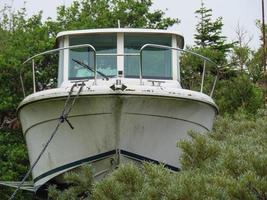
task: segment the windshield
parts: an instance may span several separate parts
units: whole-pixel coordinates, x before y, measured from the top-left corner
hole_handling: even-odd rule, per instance
[[[108,77],[113,77],[117,75],[117,56],[111,55],[98,55],[101,54],[117,54],[117,33],[105,34],[99,34],[77,35],[70,36],[69,43],[70,46],[84,44],[90,44],[95,47],[97,55],[96,60],[96,70],[98,78],[103,78],[101,74]],[[143,66],[143,78],[160,79],[172,79],[172,51],[170,50],[149,47],[149,48],[144,49],[142,62]],[[69,49],[69,80],[85,79],[94,77],[94,56],[92,50],[86,47],[73,49]],[[171,46],[172,42],[172,35],[154,34],[147,34],[125,33],[124,36],[124,53],[139,53],[142,46],[149,43],[162,45]],[[124,76],[127,78],[139,78],[140,68],[140,56],[124,56]]]
[[[172,63],[171,65],[172,58],[172,54],[171,50],[153,48],[149,47],[151,48],[146,48],[143,52],[143,78],[166,79],[172,79]],[[125,45],[124,49],[125,53],[139,53],[141,47],[144,45],[149,43],[156,44],[171,46],[171,35],[149,34],[125,34],[124,39],[124,45]],[[139,57],[130,56],[126,56],[124,62],[125,72],[125,76],[131,78],[135,78],[139,77],[140,67],[140,62]]]
[[[77,61],[81,62],[93,69],[94,67],[94,60],[93,53],[87,46],[82,48],[74,49],[70,49],[69,58],[69,80],[81,79],[92,78],[94,77],[94,72],[83,66],[77,63]],[[90,44],[95,47],[97,54],[106,53],[117,53],[117,47],[116,34],[93,34],[91,35],[79,35],[70,37],[70,46],[74,45],[85,44]],[[116,76],[117,74],[117,60],[116,56],[97,56],[96,63],[96,67],[98,72],[102,73],[109,77]]]

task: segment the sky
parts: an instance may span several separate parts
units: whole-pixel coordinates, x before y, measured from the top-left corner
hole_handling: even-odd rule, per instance
[[[261,0],[203,0],[207,8],[211,8],[213,11],[213,18],[222,17],[224,22],[223,33],[227,37],[229,42],[236,40],[236,35],[235,31],[238,25],[248,32],[248,37],[253,37],[249,44],[253,49],[257,49],[260,45],[259,36],[260,38],[260,32],[255,23],[256,19],[261,19]],[[201,6],[201,0],[153,0],[154,4],[151,9],[158,9],[163,10],[166,14],[166,16],[180,19],[181,23],[177,26],[171,27],[170,30],[177,31],[185,37],[185,41],[187,45],[194,45],[194,35],[197,22],[194,12]],[[50,17],[55,19],[56,15],[56,7],[63,4],[68,6],[74,1],[72,0],[0,0],[0,11],[4,6],[5,4],[12,5],[13,10],[23,7],[25,1],[26,1],[26,8],[29,16],[38,12],[38,11],[43,10],[43,14],[44,18]],[[267,2],[265,2],[265,10],[267,7]]]

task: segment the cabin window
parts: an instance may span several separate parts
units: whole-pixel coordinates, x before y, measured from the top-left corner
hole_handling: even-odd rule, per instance
[[[172,79],[172,50],[161,49],[149,47],[143,51],[143,78],[162,79]],[[125,53],[139,53],[141,47],[146,44],[150,43],[153,44],[158,44],[162,45],[171,46],[172,42],[172,38],[168,35],[150,34],[125,34],[124,39],[124,45],[125,45],[124,49]],[[132,78],[139,78],[140,69],[139,56],[126,56],[124,61],[125,69],[125,77]]]
[[[83,48],[70,49],[69,58],[69,80],[84,79],[90,78],[94,78],[94,72],[85,67],[80,65],[79,62],[81,62],[93,69],[94,58],[93,53],[88,47],[81,47]],[[116,34],[92,34],[88,35],[84,35],[70,36],[70,40],[69,45],[91,44],[96,50],[96,53],[99,54],[117,53],[117,43],[116,38],[117,40]],[[109,77],[116,76],[117,72],[117,60],[116,56],[108,55],[110,56],[105,56],[97,56],[96,62],[96,66],[97,70],[102,73]]]

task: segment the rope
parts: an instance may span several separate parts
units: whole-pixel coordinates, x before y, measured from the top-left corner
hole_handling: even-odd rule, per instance
[[[71,96],[73,92],[74,87],[77,87],[77,83],[73,84],[66,100],[64,106],[62,113],[58,120],[58,122],[55,128],[47,142],[40,153],[39,154],[37,158],[20,183],[9,199],[9,200],[13,200],[20,189],[30,175],[32,171],[39,161],[41,157],[44,153],[50,143],[54,137],[60,126],[60,125],[66,121],[70,126],[72,129],[74,128],[70,123],[67,118],[68,118],[68,115],[72,109],[73,105],[75,104],[76,100],[79,96],[81,91],[85,84],[82,81],[82,85],[81,85],[79,90],[75,97],[73,98],[72,102],[70,102]]]

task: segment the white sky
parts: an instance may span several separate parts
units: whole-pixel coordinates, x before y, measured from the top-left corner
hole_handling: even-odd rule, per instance
[[[255,25],[256,19],[261,19],[261,0],[204,0],[206,7],[213,9],[213,17],[216,18],[222,16],[224,24],[223,34],[227,36],[229,41],[235,40],[235,30],[238,23],[249,33],[249,36],[253,36],[250,46],[256,49],[260,46],[260,40],[259,42],[260,32]],[[195,31],[195,26],[197,22],[194,11],[200,7],[200,0],[154,0],[153,9],[160,9],[165,11],[166,15],[172,17],[178,18],[181,20],[181,24],[170,29],[175,30],[183,34],[185,38],[186,44],[192,45],[194,40],[193,39],[193,35]],[[66,6],[70,5],[73,0],[26,0],[26,7],[29,15],[36,13],[40,10],[43,10],[43,15],[45,18],[50,17],[55,18],[56,14],[56,7],[60,5],[65,4]],[[23,7],[25,0],[0,0],[0,11],[5,4],[13,6],[13,9],[17,9]],[[267,9],[267,2],[265,2],[265,6]]]

